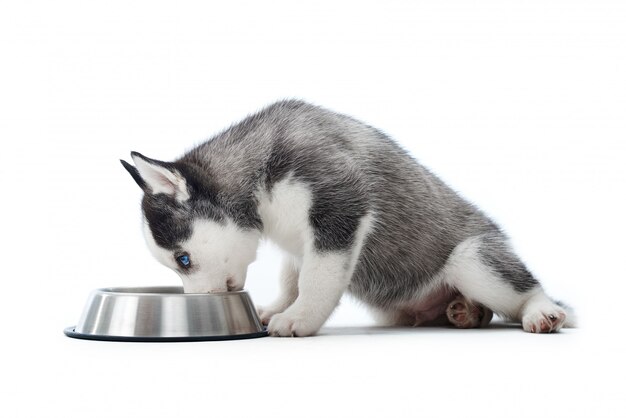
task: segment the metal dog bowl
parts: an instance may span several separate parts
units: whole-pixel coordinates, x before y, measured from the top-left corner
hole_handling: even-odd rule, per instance
[[[94,290],[91,294],[81,318],[76,326],[65,329],[65,333],[68,337],[97,340],[157,342],[164,341],[193,341],[239,339],[260,337],[268,335],[258,317],[248,293],[244,291],[204,294],[185,294],[182,287],[149,287],[131,288],[118,287]]]

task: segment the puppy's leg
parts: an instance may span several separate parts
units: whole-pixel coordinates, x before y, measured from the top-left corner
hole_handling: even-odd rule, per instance
[[[298,295],[298,288],[299,264],[297,260],[291,256],[285,255],[283,259],[279,279],[280,291],[278,298],[271,304],[265,307],[258,307],[258,312],[262,323],[267,325],[274,314],[280,313],[287,309],[296,299]]]
[[[522,322],[524,330],[528,332],[557,332],[566,322],[567,315],[564,309],[547,297],[537,280],[530,274],[523,264],[510,249],[504,236],[494,234],[470,238],[456,247],[441,272],[445,282],[459,290],[462,295],[475,302],[480,304],[501,315]]]
[[[317,332],[336,307],[341,297],[348,285],[353,268],[352,257],[350,253],[342,252],[330,252],[320,253],[312,251],[304,256],[298,282],[298,296],[294,303],[283,312],[275,314],[269,322],[268,330],[272,336],[308,336]]]
[[[338,251],[319,251],[311,245],[305,246],[298,282],[298,294],[294,303],[281,313],[274,314],[268,325],[268,330],[271,335],[278,336],[309,336],[317,332],[335,309],[348,286],[355,269],[363,244],[372,227],[373,217],[370,213],[360,219],[359,225],[354,234],[354,240],[351,247]]]

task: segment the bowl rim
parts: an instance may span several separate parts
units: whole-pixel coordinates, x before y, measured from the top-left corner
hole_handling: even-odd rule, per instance
[[[92,291],[95,293],[120,296],[171,296],[196,296],[194,297],[203,296],[211,297],[222,296],[234,296],[248,294],[246,290],[231,291],[210,293],[185,293],[183,286],[113,286],[109,287],[99,288]]]

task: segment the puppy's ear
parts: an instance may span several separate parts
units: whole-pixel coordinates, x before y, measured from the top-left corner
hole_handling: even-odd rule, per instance
[[[135,181],[140,187],[141,189],[145,191],[147,186],[136,168],[131,164],[123,160],[119,160],[123,166],[129,173]]]
[[[131,156],[135,164],[135,167],[127,163],[123,162],[124,167],[131,173],[131,175],[145,192],[155,194],[163,193],[171,196],[182,202],[188,200],[190,196],[187,182],[185,178],[176,167],[175,164],[151,159],[136,152],[131,152]]]

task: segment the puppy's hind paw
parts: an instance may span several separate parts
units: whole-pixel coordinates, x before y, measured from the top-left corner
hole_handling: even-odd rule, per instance
[[[567,316],[564,310],[555,305],[547,309],[543,309],[530,312],[525,314],[522,319],[522,323],[524,331],[534,333],[545,333],[558,332],[563,326],[566,320]]]
[[[489,309],[481,305],[476,305],[469,301],[465,297],[461,296],[450,302],[446,310],[446,315],[450,323],[456,327],[466,329],[472,328],[487,327],[493,316],[493,312]]]

